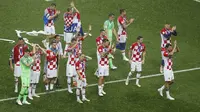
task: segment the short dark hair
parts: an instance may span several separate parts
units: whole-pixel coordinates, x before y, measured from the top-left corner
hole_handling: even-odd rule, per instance
[[[55,38],[60,37],[57,33],[54,37]]]
[[[56,3],[51,3],[50,7],[51,6],[55,6],[56,8]]]
[[[165,45],[165,48],[170,48],[168,47],[173,46],[169,43]]]
[[[70,7],[68,7],[67,9],[67,13],[68,12],[73,9]]]
[[[27,49],[23,52],[31,52],[30,49]]]
[[[72,38],[71,42],[77,41],[76,40],[76,38]]]
[[[125,10],[126,9],[120,9],[120,14],[122,14]]]
[[[108,17],[115,16],[114,13],[110,13],[108,16]]]
[[[141,36],[139,36],[138,35],[137,40],[139,40],[144,37]]]
[[[102,39],[103,43],[108,42],[110,41],[107,39],[103,39],[103,41]]]
[[[102,32],[106,30],[102,29],[99,31]]]
[[[23,37],[19,37],[18,40],[24,40]]]

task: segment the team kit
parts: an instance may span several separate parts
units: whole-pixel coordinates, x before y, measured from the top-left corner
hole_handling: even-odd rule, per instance
[[[51,5],[45,9],[43,18],[44,24],[44,30],[46,37],[46,39],[42,41],[44,47],[42,47],[38,44],[31,44],[28,46],[25,40],[21,37],[13,48],[9,60],[9,64],[11,69],[14,73],[15,83],[15,87],[14,92],[19,93],[16,103],[19,105],[25,104],[30,105],[31,103],[27,101],[28,97],[31,101],[35,97],[41,97],[36,94],[36,88],[40,78],[40,74],[43,74],[43,82],[45,83],[45,87],[46,91],[53,91],[55,87],[60,87],[58,76],[59,66],[59,60],[63,59],[67,59],[66,67],[67,87],[69,93],[73,93],[72,86],[75,86],[76,90],[75,92],[77,99],[78,103],[88,102],[90,101],[86,96],[87,79],[86,76],[86,65],[87,61],[91,60],[92,58],[84,54],[82,50],[82,45],[84,40],[91,35],[92,26],[89,25],[88,31],[84,33],[82,28],[80,14],[78,10],[72,1],[63,16],[64,24],[64,37],[65,45],[64,50],[62,46],[60,35],[57,35],[55,29],[55,22],[61,12],[58,10],[56,10],[56,3],[49,4]],[[121,52],[123,60],[130,63],[130,71],[126,74],[128,74],[124,85],[128,85],[130,77],[134,74],[136,75],[136,86],[141,87],[139,81],[141,76],[142,70],[142,66],[145,62],[146,51],[146,47],[143,41],[143,37],[141,36],[136,37],[135,42],[130,46],[127,57],[125,51],[126,47],[127,35],[127,29],[135,20],[132,18],[128,20],[126,17],[126,9],[120,9],[119,11],[120,15],[117,19],[118,31],[115,30],[114,20],[116,15],[112,13],[108,14],[108,19],[103,23],[103,27],[100,31],[100,35],[96,39],[97,68],[94,74],[98,79],[98,96],[102,97],[107,94],[104,90],[105,84],[105,78],[109,76],[109,69],[115,70],[118,67],[113,64],[114,54],[117,48]],[[173,63],[172,58],[175,53],[180,51],[175,40],[172,46],[171,39],[172,35],[177,37],[176,26],[171,27],[169,23],[165,23],[164,28],[160,31],[161,41],[161,54],[162,60],[160,66],[160,71],[164,76],[164,82],[158,90],[158,92],[162,97],[165,90],[167,99],[172,100],[176,100],[170,94],[169,89],[172,84],[174,80],[174,76],[172,67]],[[43,71],[45,73],[41,73],[41,58],[43,54],[45,57]],[[18,86],[19,77],[21,80],[21,91],[18,90]]]

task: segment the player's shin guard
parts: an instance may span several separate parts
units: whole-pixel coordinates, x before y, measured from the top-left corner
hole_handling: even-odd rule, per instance
[[[36,89],[36,84],[33,84],[32,87],[32,95],[33,95],[37,94],[35,93]]]
[[[83,87],[81,92],[82,94],[82,99],[86,99],[85,92],[86,94],[86,87]]]
[[[54,84],[52,83],[50,83],[50,90],[53,90],[54,86]]]
[[[18,90],[18,77],[15,77],[15,91],[17,94]]]
[[[23,102],[27,101],[28,92],[28,88],[26,87],[24,92],[23,101]]]
[[[67,77],[68,89],[69,90],[71,90],[71,77]]]
[[[80,100],[80,88],[77,88],[76,91],[77,100]]]
[[[139,80],[141,75],[142,74],[138,73],[136,75],[136,85],[139,85]]]
[[[29,94],[28,92],[29,97],[32,97],[32,94],[33,84],[30,84],[30,88],[29,86],[28,90]]]

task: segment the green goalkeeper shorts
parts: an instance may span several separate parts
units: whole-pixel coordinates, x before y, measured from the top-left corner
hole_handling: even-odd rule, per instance
[[[22,86],[25,87],[29,87],[30,83],[30,78],[28,77],[21,77]]]

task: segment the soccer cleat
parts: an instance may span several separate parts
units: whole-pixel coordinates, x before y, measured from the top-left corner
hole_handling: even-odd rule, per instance
[[[79,103],[84,103],[79,99],[76,101]]]
[[[68,92],[72,94],[74,92],[70,89],[68,89]]]
[[[175,100],[176,99],[170,96],[167,96],[167,99],[171,100]]]
[[[128,76],[125,82],[125,85],[128,85],[129,83],[129,78]]]
[[[104,96],[106,93],[103,89],[101,92]]]
[[[36,94],[35,94],[32,96],[39,98],[40,96]]]
[[[90,100],[86,98],[83,98],[82,101],[85,101],[90,102]]]
[[[32,100],[33,100],[33,97],[32,96],[28,96],[29,99]]]
[[[163,98],[163,90],[162,89],[158,89],[158,91],[161,97],[162,96]]]
[[[16,100],[16,103],[19,105],[23,105],[21,101],[20,100]]]
[[[126,57],[123,57],[124,62],[125,61],[129,61],[130,60]]]
[[[137,87],[141,87],[141,85],[140,84],[136,84]]]
[[[113,70],[117,69],[117,67],[113,65],[111,68]]]
[[[103,96],[105,96],[101,93],[98,93],[98,95],[102,97]]]
[[[23,101],[22,103],[28,105],[29,105],[32,104],[27,101]]]

